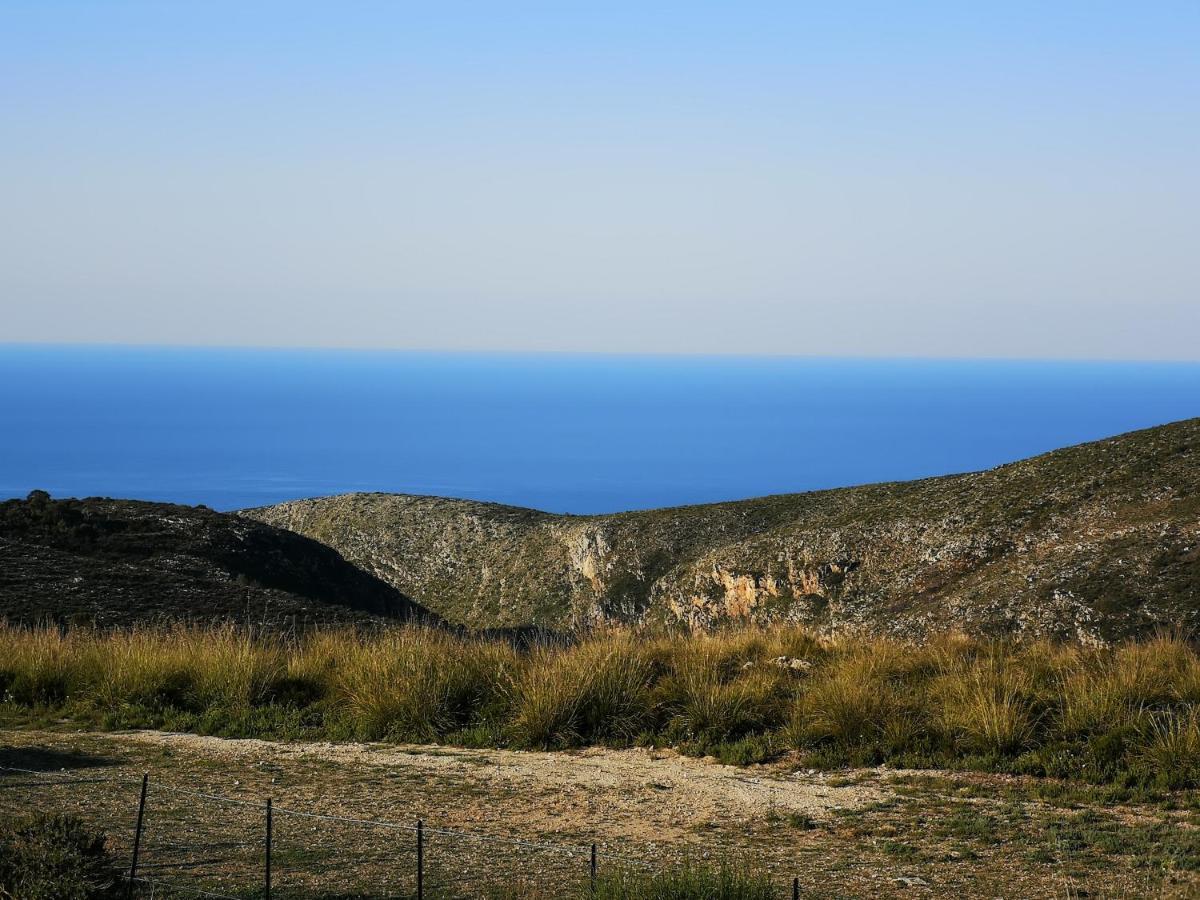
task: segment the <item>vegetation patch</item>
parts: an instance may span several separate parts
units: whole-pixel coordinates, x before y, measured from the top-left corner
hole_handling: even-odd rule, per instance
[[[595,632],[573,643],[519,647],[508,641],[466,636],[438,628],[407,626],[368,634],[350,629],[319,630],[288,637],[228,628],[181,627],[120,631],[0,627],[0,712],[8,722],[43,722],[62,717],[93,728],[161,728],[230,737],[350,739],[544,749],[584,746],[673,746],[690,755],[711,755],[728,764],[753,765],[795,751],[803,764],[822,769],[885,763],[899,767],[990,771],[1045,777],[1048,798],[1065,783],[1103,785],[1113,798],[1146,796],[1200,785],[1200,657],[1193,643],[1170,635],[1098,650],[1050,643],[1017,644],[949,637],[914,646],[889,639],[818,640],[801,628],[739,629],[706,634],[618,630]]]
[[[124,883],[118,864],[107,852],[105,835],[87,829],[78,819],[63,815],[39,815],[0,824],[0,897],[21,898],[25,900],[104,900],[124,895]]]

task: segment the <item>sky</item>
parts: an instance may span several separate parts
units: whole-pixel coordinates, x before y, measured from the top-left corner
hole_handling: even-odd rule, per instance
[[[367,347],[458,350],[1200,360],[1200,2],[648,3],[524,3],[86,2],[6,0],[0,17],[0,342]]]

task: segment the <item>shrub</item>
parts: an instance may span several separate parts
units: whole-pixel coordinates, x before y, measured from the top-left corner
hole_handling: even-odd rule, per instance
[[[40,815],[0,826],[0,896],[36,900],[101,900],[118,897],[122,879],[118,863],[107,853],[105,836],[89,830],[76,818],[62,815]]]

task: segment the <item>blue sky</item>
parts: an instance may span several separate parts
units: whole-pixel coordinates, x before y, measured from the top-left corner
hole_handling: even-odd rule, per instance
[[[543,3],[6,3],[0,8],[0,340],[521,350],[1200,359],[1200,263],[1195,249],[1200,188],[1200,3]]]

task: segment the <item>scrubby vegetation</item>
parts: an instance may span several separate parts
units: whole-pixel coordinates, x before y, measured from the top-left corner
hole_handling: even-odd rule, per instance
[[[885,763],[908,767],[948,767],[1066,777],[1092,782],[1172,788],[1200,786],[1200,652],[1186,639],[1166,635],[1105,649],[1046,643],[1022,645],[947,637],[917,646],[884,639],[820,640],[802,628],[748,629],[701,634],[606,631],[573,642],[519,649],[504,641],[469,638],[443,630],[409,627],[371,634],[334,629],[291,638],[226,628],[98,632],[0,627],[0,694],[9,721],[61,718],[105,728],[152,727],[234,736],[382,740],[555,749],[589,744],[678,746],[686,754],[714,754],[727,763],[754,763],[794,750],[803,764],[822,768]]]
[[[103,900],[125,895],[118,863],[107,853],[105,836],[90,830],[74,817],[60,815],[39,815],[0,824],[0,897],[28,900]]]
[[[774,900],[782,895],[773,888],[768,878],[748,868],[735,865],[712,867],[686,865],[680,868],[652,874],[636,872],[619,872],[601,877],[587,895],[602,900]]]
[[[598,615],[623,623],[683,623],[704,628],[748,619],[761,625],[789,622],[920,639],[943,627],[993,637],[1118,640],[1148,637],[1164,626],[1200,630],[1200,423],[1197,418],[1071,447],[983,472],[717,503],[593,516],[559,515],[468,500],[367,493],[301,500],[244,512],[245,516],[314,538],[447,620],[474,628],[534,626],[567,630]]]

